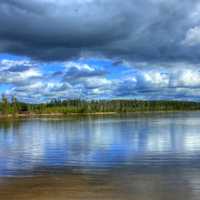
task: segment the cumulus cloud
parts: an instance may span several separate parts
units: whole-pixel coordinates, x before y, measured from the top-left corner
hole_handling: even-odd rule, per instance
[[[149,68],[127,67],[123,68],[122,74],[118,73],[116,77],[112,77],[112,70],[109,70],[103,67],[100,68],[95,65],[78,62],[64,62],[58,71],[44,70],[40,63],[33,63],[30,61],[19,61],[5,60],[5,59],[1,61],[0,75],[0,83],[5,85],[6,84],[10,86],[5,92],[8,96],[15,96],[21,100],[29,102],[45,102],[55,98],[64,99],[80,98],[89,99],[129,98],[138,99],[166,99],[189,100],[200,100],[200,71],[195,67],[182,65],[178,67],[162,68],[153,67]]]
[[[183,44],[190,46],[200,45],[200,26],[195,26],[197,27],[192,28],[187,31],[185,41],[184,39]]]
[[[175,71],[171,76],[170,86],[174,87],[185,88],[200,88],[200,71],[198,69],[194,68],[190,69],[186,68],[187,69],[183,69],[175,70]]]
[[[29,61],[22,61],[2,60],[1,63],[2,67],[0,69],[0,83],[10,85],[10,88],[5,91],[6,95],[11,96],[15,96],[23,101],[34,102],[45,102],[57,98],[61,99],[84,98],[84,99],[91,98],[108,98],[111,93],[111,88],[110,88],[112,81],[107,79],[105,70],[94,67],[87,64],[83,64],[74,62],[68,62],[62,63],[61,71],[56,71],[52,72],[43,70],[42,65],[41,67],[39,62],[36,68],[34,64]]]
[[[105,70],[92,68],[92,67],[86,64],[81,64],[74,62],[68,62],[64,64],[66,69],[63,74],[64,80],[72,82],[75,82],[83,80],[90,77],[103,77],[106,73],[106,71]]]
[[[34,66],[31,62],[27,61],[18,61],[6,60],[2,60],[0,63],[0,83],[20,84],[21,83],[26,81],[30,81],[31,79],[35,79],[40,78],[42,74],[40,72],[37,67]]]
[[[139,70],[130,75],[123,80],[118,81],[117,87],[113,91],[115,96],[122,97],[126,97],[140,99],[150,99],[155,100],[159,99],[188,100],[195,100],[195,101],[200,99],[200,71],[195,68],[171,68],[167,69],[163,69],[143,70]]]

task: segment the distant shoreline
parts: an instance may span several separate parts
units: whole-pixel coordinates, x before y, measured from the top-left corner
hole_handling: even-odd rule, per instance
[[[20,118],[51,117],[81,116],[96,115],[112,115],[117,114],[140,113],[153,113],[157,112],[162,113],[191,111],[195,111],[200,110],[200,102],[168,101],[153,101],[131,100],[96,100],[88,101],[79,99],[69,100],[56,100],[46,103],[36,104],[32,104],[20,102],[15,98],[10,102],[5,96],[0,105],[0,119]]]
[[[39,114],[35,113],[17,114],[14,116],[11,114],[5,115],[1,115],[0,113],[0,120],[3,119],[11,119],[28,118],[32,118],[39,117],[43,118],[48,117],[60,117],[77,116],[96,116],[111,115],[128,114],[140,114],[157,113],[170,113],[187,112],[199,112],[200,110],[170,110],[166,111],[158,110],[153,111],[154,110],[150,111],[144,111],[126,112],[103,112],[85,113],[66,113],[68,114],[60,113],[47,113]]]
[[[84,116],[93,115],[108,115],[119,114],[121,113],[113,112],[97,112],[95,113],[66,113],[68,114],[60,113],[48,113],[38,114],[34,113],[24,114],[17,114],[14,116],[11,114],[5,115],[1,115],[0,113],[0,119],[4,119],[9,118],[9,119],[14,118],[12,119],[19,118],[24,118],[22,117],[26,118],[39,117],[57,117],[74,116],[82,116],[86,115]]]

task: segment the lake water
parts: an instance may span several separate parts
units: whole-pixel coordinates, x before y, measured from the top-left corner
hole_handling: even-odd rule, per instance
[[[110,200],[114,199],[121,200],[200,200],[200,112],[180,112],[178,113],[157,113],[123,115],[103,116],[94,116],[40,119],[26,119],[13,122],[0,122],[0,199],[5,200],[62,200],[66,199],[87,200]]]

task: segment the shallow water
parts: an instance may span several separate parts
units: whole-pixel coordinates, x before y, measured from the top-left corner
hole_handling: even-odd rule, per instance
[[[59,118],[19,120],[15,122],[0,122],[0,199],[9,200],[38,199],[47,200],[56,199],[60,200],[65,199],[81,199],[88,200],[92,199],[149,200],[175,200],[179,199],[186,200],[199,200],[200,192],[200,112],[180,112],[178,113],[156,113],[108,116],[88,117]]]

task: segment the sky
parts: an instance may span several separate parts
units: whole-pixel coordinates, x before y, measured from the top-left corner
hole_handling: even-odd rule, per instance
[[[0,93],[9,96],[15,96],[21,101],[37,103],[49,101],[56,98],[61,99],[71,99],[75,98],[90,99],[131,99],[154,100],[173,100],[200,101],[200,2],[196,0],[173,0],[128,0],[122,1],[118,0],[6,0],[0,0]]]

